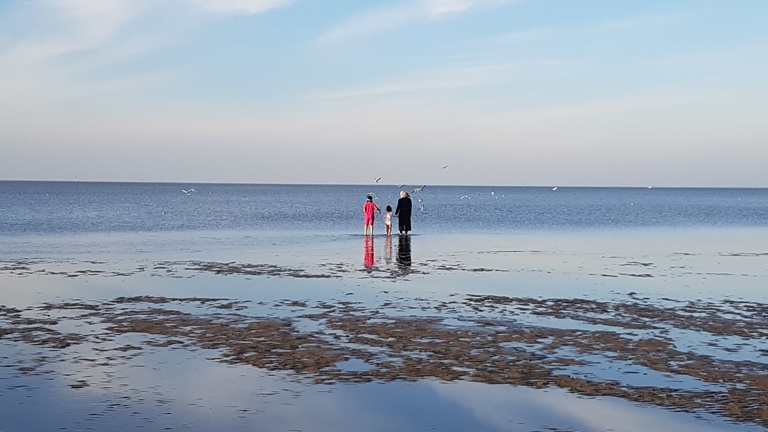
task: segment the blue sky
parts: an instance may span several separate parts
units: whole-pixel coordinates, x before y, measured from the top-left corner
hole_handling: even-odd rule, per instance
[[[377,176],[385,183],[438,184],[641,186],[735,186],[768,187],[768,79],[768,1],[409,0],[405,1],[237,0],[3,0],[0,13],[0,179],[287,183],[369,183]]]

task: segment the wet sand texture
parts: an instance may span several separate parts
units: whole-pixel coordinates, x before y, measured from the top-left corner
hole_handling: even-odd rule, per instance
[[[106,368],[125,357],[139,358],[146,346],[210,351],[212,360],[253,366],[267,370],[294,372],[297,380],[328,385],[339,382],[359,382],[432,379],[459,380],[537,388],[558,387],[586,396],[599,397],[610,396],[686,412],[706,412],[768,427],[768,368],[765,363],[743,360],[729,360],[677,347],[665,333],[687,329],[726,338],[765,339],[768,307],[761,303],[726,301],[722,303],[690,302],[665,308],[631,296],[625,303],[575,299],[539,299],[514,297],[469,295],[421,306],[420,316],[403,316],[403,305],[388,303],[374,309],[346,301],[313,302],[282,299],[267,306],[288,312],[283,318],[251,315],[248,303],[214,298],[121,297],[102,302],[80,301],[53,303],[23,308],[0,307],[0,339],[13,343],[35,345],[47,353],[34,359],[18,359],[11,365],[23,374],[44,374],[48,362],[79,362],[84,359],[78,347],[90,346],[93,365]],[[697,384],[682,386],[639,384],[630,377],[656,373],[682,378]],[[571,328],[524,324],[515,318],[523,315],[579,323]],[[607,364],[624,365],[621,379],[602,379],[597,372]],[[355,358],[367,366],[352,371],[340,365]],[[55,329],[63,324],[79,324],[80,332],[63,332]],[[74,390],[96,384],[80,379],[70,384]],[[131,335],[138,342],[126,345],[118,342],[123,335]],[[711,348],[728,351],[731,345],[710,342]],[[299,330],[298,323],[312,323],[311,330]]]

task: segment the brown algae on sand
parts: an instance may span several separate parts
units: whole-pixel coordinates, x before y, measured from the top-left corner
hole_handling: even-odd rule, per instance
[[[573,299],[539,299],[472,295],[431,305],[433,311],[451,310],[449,325],[443,313],[404,317],[400,305],[369,308],[354,302],[275,301],[268,307],[293,311],[282,318],[250,315],[247,303],[217,298],[122,297],[100,302],[64,302],[24,308],[0,307],[0,338],[5,341],[36,346],[50,352],[32,361],[16,363],[18,371],[31,375],[44,368],[46,358],[59,362],[74,361],[79,357],[66,353],[79,345],[90,345],[94,362],[106,367],[122,355],[140,358],[144,346],[210,350],[210,360],[294,373],[295,379],[320,384],[347,382],[385,382],[431,379],[525,386],[538,389],[556,387],[590,397],[609,396],[685,412],[706,412],[768,427],[768,365],[756,361],[719,359],[710,355],[677,349],[664,330],[689,329],[733,338],[765,338],[764,318],[768,315],[768,306],[752,302],[689,303],[679,308],[667,308],[635,300],[622,303]],[[686,387],[633,383],[631,377],[638,374],[683,377],[690,382]],[[514,317],[525,315],[571,320],[584,326],[578,329],[526,324]],[[623,365],[627,377],[600,378],[604,364]],[[361,361],[368,367],[350,371],[338,365],[351,360]],[[488,318],[488,311],[504,308],[506,319]],[[137,340],[129,345],[113,345],[126,333]],[[70,384],[74,390],[91,385],[86,378]],[[312,329],[299,329],[298,321],[314,323]],[[61,327],[84,329],[77,333],[56,330]]]

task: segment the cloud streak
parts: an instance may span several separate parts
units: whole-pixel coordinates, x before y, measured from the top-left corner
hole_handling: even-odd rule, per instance
[[[462,67],[418,72],[365,86],[346,90],[330,91],[317,93],[312,97],[322,99],[335,99],[369,97],[454,90],[458,89],[488,85],[498,82],[506,78],[508,72],[514,67],[509,65],[488,65],[486,66]]]
[[[224,1],[220,0],[187,0],[192,5],[202,11],[217,14],[260,14],[275,9],[286,7],[294,3],[294,0],[228,0]]]
[[[402,3],[390,7],[374,9],[361,13],[348,19],[320,36],[317,41],[318,45],[327,46],[344,43],[372,36],[376,34],[391,31],[404,26],[438,21],[466,13],[473,9],[498,7],[508,3],[518,2],[522,0],[421,0]]]

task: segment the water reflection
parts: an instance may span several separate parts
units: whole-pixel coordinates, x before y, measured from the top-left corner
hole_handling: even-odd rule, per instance
[[[364,236],[364,265],[369,272],[375,264],[374,249],[374,245],[373,236]]]
[[[402,268],[410,268],[412,261],[411,238],[407,235],[399,235],[399,241],[397,255],[397,261],[398,265]]]
[[[312,386],[287,373],[242,366],[236,367],[206,360],[207,352],[176,351],[153,347],[142,351],[142,355],[128,361],[68,368],[62,362],[51,365],[53,371],[45,375],[21,374],[9,368],[0,368],[2,405],[15,408],[0,411],[0,422],[5,430],[83,430],[134,430],[138,429],[199,431],[308,430],[320,432],[344,430],[405,430],[417,432],[440,430],[528,431],[539,430],[621,431],[673,430],[680,432],[756,432],[764,429],[753,424],[738,424],[704,414],[696,416],[609,398],[583,398],[561,389],[537,390],[523,387],[463,382],[426,381]],[[91,382],[89,386],[75,390],[70,385],[79,380]],[[56,415],[39,415],[42,411]]]
[[[384,258],[387,265],[391,264],[392,260],[392,249],[393,249],[391,236],[388,235],[386,238],[385,243]]]

